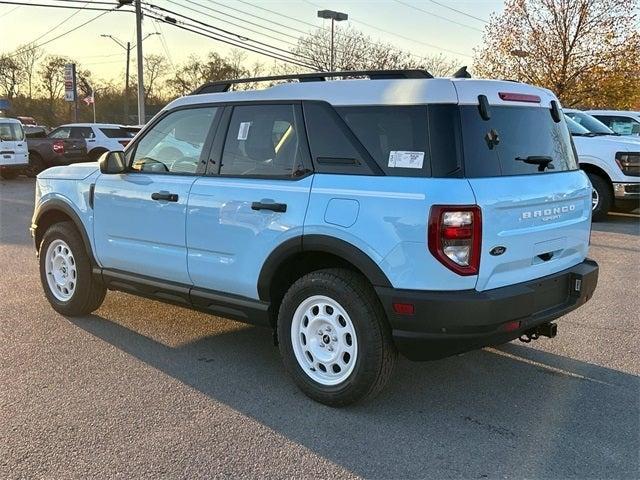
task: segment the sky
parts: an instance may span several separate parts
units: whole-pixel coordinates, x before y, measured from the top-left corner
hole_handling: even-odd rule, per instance
[[[491,14],[501,12],[503,0],[350,0],[336,1],[314,0],[143,0],[147,4],[174,11],[214,26],[287,49],[293,48],[285,42],[295,42],[294,38],[317,27],[329,27],[329,21],[317,18],[317,9],[330,9],[347,13],[350,20],[337,24],[338,29],[347,24],[371,36],[419,56],[442,53],[462,65],[471,65],[473,49],[482,42],[482,30]],[[125,51],[109,38],[103,38],[100,34],[109,34],[123,42],[135,42],[135,16],[128,13],[110,12],[69,34],[42,46],[47,53],[73,57],[100,79],[112,80],[124,77]],[[0,4],[0,53],[9,53],[19,45],[35,41],[40,45],[97,16],[101,12]],[[167,56],[173,69],[192,54],[203,56],[211,50],[223,55],[229,54],[230,46],[148,18],[143,21],[143,34],[156,33],[143,42],[144,56],[151,53]],[[10,2],[62,4],[81,7],[96,2],[102,8],[117,4],[116,0],[6,0]],[[258,60],[271,65],[272,59],[248,52],[247,61]],[[132,55],[131,70],[136,70]]]

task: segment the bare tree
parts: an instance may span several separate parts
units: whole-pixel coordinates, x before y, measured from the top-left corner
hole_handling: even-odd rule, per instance
[[[64,88],[64,65],[70,61],[66,58],[61,56],[49,55],[44,58],[40,65],[38,70],[38,74],[40,78],[40,86],[51,104],[56,99],[61,98]]]
[[[627,107],[637,104],[640,98],[640,35],[636,27],[638,0],[507,0],[502,14],[492,17],[485,33],[484,44],[476,53],[474,71],[484,76],[522,80],[554,90],[565,105]]]
[[[26,84],[26,91],[29,99],[33,98],[34,89],[36,81],[36,67],[38,63],[44,55],[44,50],[33,44],[26,44],[19,47],[14,55],[14,60],[20,69]]]
[[[377,41],[360,31],[353,28],[341,28],[336,31],[334,38],[335,52],[334,67],[338,70],[373,70],[396,69],[426,69],[435,76],[444,76],[452,73],[456,66],[455,62],[441,54],[435,55],[420,55],[397,48],[390,44]],[[331,38],[329,32],[323,29],[319,29],[306,36],[300,38],[294,51],[303,61],[311,64],[317,71],[328,71],[330,67]]]
[[[166,58],[161,55],[152,54],[145,57],[144,70],[145,101],[160,96],[160,91],[161,81],[167,75],[168,62]]]
[[[173,76],[167,80],[167,86],[177,95],[186,95],[205,83],[220,80],[239,78],[247,76],[247,70],[238,66],[233,64],[228,58],[222,57],[214,52],[210,52],[204,62],[200,57],[193,55],[189,57],[185,64],[178,68]]]
[[[24,79],[24,75],[14,57],[6,54],[0,56],[0,89],[8,99],[14,98],[18,93],[20,85]]]

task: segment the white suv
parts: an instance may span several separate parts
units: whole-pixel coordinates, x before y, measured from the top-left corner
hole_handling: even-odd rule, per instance
[[[640,142],[634,138],[594,133],[570,118],[572,111],[568,111],[565,115],[578,155],[580,168],[586,172],[593,186],[592,208],[594,221],[604,220],[608,212],[614,205],[621,210],[629,211],[638,207],[640,198]]]
[[[62,139],[75,138],[81,138],[85,139],[87,145],[88,157],[90,161],[96,161],[104,153],[108,151],[121,151],[130,141],[135,134],[135,130],[116,124],[86,123],[74,123],[60,126],[49,134],[49,138],[58,138]]]

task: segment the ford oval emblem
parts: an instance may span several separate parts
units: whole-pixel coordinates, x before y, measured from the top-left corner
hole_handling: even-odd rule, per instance
[[[497,256],[501,255],[506,251],[506,247],[502,246],[497,246],[493,248],[492,248],[489,253],[493,256]]]

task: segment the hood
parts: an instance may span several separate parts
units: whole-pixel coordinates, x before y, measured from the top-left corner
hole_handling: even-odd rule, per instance
[[[89,162],[85,163],[78,163],[66,166],[58,166],[46,169],[38,175],[38,179],[54,179],[77,180],[83,180],[99,170],[98,162]]]
[[[634,152],[640,150],[640,141],[626,138],[621,136],[606,135],[608,136],[596,136],[592,137],[572,136],[574,142],[579,154],[587,153],[593,150],[604,150],[616,152],[618,151],[627,152]]]

